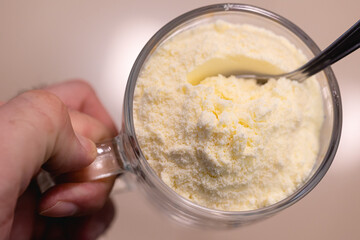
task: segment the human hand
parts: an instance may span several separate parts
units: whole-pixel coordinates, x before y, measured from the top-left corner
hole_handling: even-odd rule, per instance
[[[113,218],[114,210],[108,196],[114,182],[114,178],[82,183],[68,183],[57,185],[41,195],[35,183],[34,179],[42,167],[53,174],[61,174],[81,169],[90,164],[96,156],[96,148],[93,141],[98,141],[115,136],[117,132],[113,122],[89,85],[81,81],[72,81],[48,87],[44,90],[36,90],[25,92],[5,103],[0,104],[0,214],[0,239],[94,239],[105,230]]]

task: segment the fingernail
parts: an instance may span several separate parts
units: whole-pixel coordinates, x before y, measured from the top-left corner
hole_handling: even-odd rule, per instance
[[[52,217],[62,217],[71,216],[75,215],[78,211],[78,207],[74,204],[69,202],[66,202],[58,201],[56,204],[51,207],[40,212],[40,214],[45,216]]]
[[[78,138],[80,143],[84,148],[85,149],[89,152],[92,157],[96,157],[97,153],[96,149],[96,145],[89,139],[79,134],[76,134],[77,138]]]

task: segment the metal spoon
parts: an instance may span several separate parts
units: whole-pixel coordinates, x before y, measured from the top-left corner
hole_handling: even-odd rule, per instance
[[[291,72],[277,75],[248,74],[240,75],[236,75],[237,78],[247,78],[256,79],[260,83],[265,83],[271,78],[277,79],[283,77],[300,82],[304,81],[309,77],[315,74],[346,56],[360,47],[360,19],[355,24],[324,50],[321,53],[299,68]]]

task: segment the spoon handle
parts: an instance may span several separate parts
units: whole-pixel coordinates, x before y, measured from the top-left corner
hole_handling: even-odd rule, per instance
[[[343,34],[329,46],[320,54],[316,56],[302,67],[299,69],[302,74],[308,77],[320,71],[330,65],[336,62],[346,56],[360,47],[360,19],[354,25]]]

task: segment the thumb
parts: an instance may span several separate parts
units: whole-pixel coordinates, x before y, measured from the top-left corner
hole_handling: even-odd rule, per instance
[[[22,94],[14,98],[7,103],[0,106],[0,150],[1,154],[0,161],[0,182],[5,183],[0,185],[0,212],[2,213],[0,217],[0,238],[10,230],[14,210],[17,199],[25,190],[34,176],[35,176],[42,166],[51,172],[57,174],[80,169],[90,164],[96,156],[96,148],[94,143],[85,137],[78,136],[74,133],[66,106],[54,95],[48,92],[41,90],[34,90]]]

